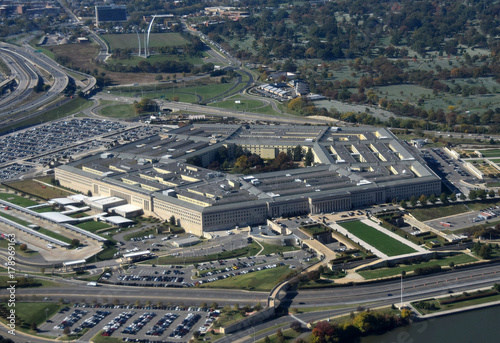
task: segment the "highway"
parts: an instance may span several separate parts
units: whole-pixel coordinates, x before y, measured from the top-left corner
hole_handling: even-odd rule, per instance
[[[13,116],[17,114],[34,110],[55,100],[66,87],[68,84],[69,79],[67,75],[57,63],[41,54],[33,53],[27,49],[1,42],[0,47],[3,51],[9,51],[10,56],[14,56],[18,57],[15,61],[18,66],[25,65],[30,65],[31,70],[34,71],[35,67],[42,69],[47,73],[51,75],[52,80],[52,84],[48,91],[42,96],[38,97],[26,102],[22,102],[17,98],[7,109],[4,105],[0,111],[0,117]],[[31,116],[24,116],[20,119],[16,120],[7,118],[0,121],[0,125],[9,125],[21,120],[25,120]],[[29,77],[24,73],[18,74],[20,84],[25,84]],[[25,92],[31,92],[31,89],[25,87]],[[23,99],[27,97],[24,95]]]
[[[4,112],[0,113],[0,117],[8,114],[7,110],[13,110],[16,104],[24,102],[33,92],[33,87],[37,86],[38,79],[38,75],[32,66],[27,64],[17,55],[6,49],[0,49],[0,54],[7,63],[11,70],[11,75],[17,82],[17,87],[8,95],[3,97],[0,101],[0,106]]]
[[[298,314],[295,318],[287,315],[275,318],[248,329],[244,329],[217,341],[221,343],[244,342],[251,342],[254,338],[254,333],[270,327],[280,324],[286,327],[297,318],[305,322],[315,321],[338,315],[347,314],[354,310],[360,305],[372,308],[400,303],[401,283],[400,279],[386,281],[367,283],[350,286],[313,290],[291,290],[281,295],[282,304],[286,307],[318,307],[320,311]],[[85,286],[82,281],[72,280],[65,280],[63,287],[31,289],[18,289],[16,295],[48,297],[52,299],[68,298],[73,301],[110,301],[115,298],[127,302],[138,300],[145,302],[149,299],[153,302],[159,301],[190,305],[198,305],[204,302],[210,303],[217,302],[220,306],[261,302],[264,303],[267,298],[268,294],[264,292],[253,292],[237,290],[228,290],[189,288],[148,288],[147,293],[142,287],[111,286],[105,285],[97,287]],[[476,289],[491,286],[495,283],[500,282],[500,263],[496,262],[463,269],[458,269],[433,275],[417,277],[408,277],[403,280],[403,303],[419,299]],[[261,339],[275,331],[255,335],[255,339]],[[325,311],[324,307],[336,307]],[[75,287],[78,287],[78,294],[75,295]]]

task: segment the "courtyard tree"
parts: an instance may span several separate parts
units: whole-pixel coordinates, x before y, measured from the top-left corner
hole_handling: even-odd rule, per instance
[[[441,203],[445,204],[448,203],[448,198],[446,194],[447,193],[442,192],[444,193],[441,193],[440,198]]]
[[[422,194],[419,199],[419,201],[422,206],[426,206],[427,204],[428,199],[427,198],[424,194]]]
[[[314,156],[311,148],[309,148],[305,156],[305,165],[307,166],[311,166],[314,161]]]
[[[434,205],[437,201],[437,198],[435,194],[431,194],[429,197],[429,199],[428,199],[430,203]]]
[[[413,195],[410,199],[410,203],[412,207],[415,207],[417,204],[417,198],[414,196]]]

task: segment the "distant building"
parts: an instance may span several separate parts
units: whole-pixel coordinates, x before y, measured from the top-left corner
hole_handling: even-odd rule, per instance
[[[127,21],[127,13],[125,5],[104,5],[102,6],[95,6],[96,22],[96,26],[99,26],[100,21],[101,22]]]

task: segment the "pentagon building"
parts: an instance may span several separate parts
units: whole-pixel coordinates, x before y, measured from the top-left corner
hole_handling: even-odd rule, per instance
[[[61,185],[86,194],[90,191],[95,196],[110,196],[122,198],[129,204],[141,207],[145,214],[167,220],[173,215],[188,232],[199,234],[203,232],[264,223],[268,217],[274,217],[345,210],[386,202],[393,199],[401,200],[416,196],[441,193],[441,181],[409,147],[384,128],[342,128],[323,126],[263,125],[224,125],[194,124],[128,144],[100,155],[96,155],[56,168],[55,176]],[[279,153],[292,150],[299,144],[305,153],[310,147],[314,156],[314,166],[252,175],[235,175],[205,169],[213,160],[221,146],[231,155],[238,146],[265,159],[276,157]],[[186,163],[196,160],[200,167]]]

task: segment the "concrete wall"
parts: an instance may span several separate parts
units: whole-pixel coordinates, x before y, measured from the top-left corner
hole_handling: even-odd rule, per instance
[[[260,311],[250,316],[228,326],[220,329],[223,334],[229,334],[241,330],[243,330],[256,324],[264,321],[275,316],[275,308],[271,307]]]

